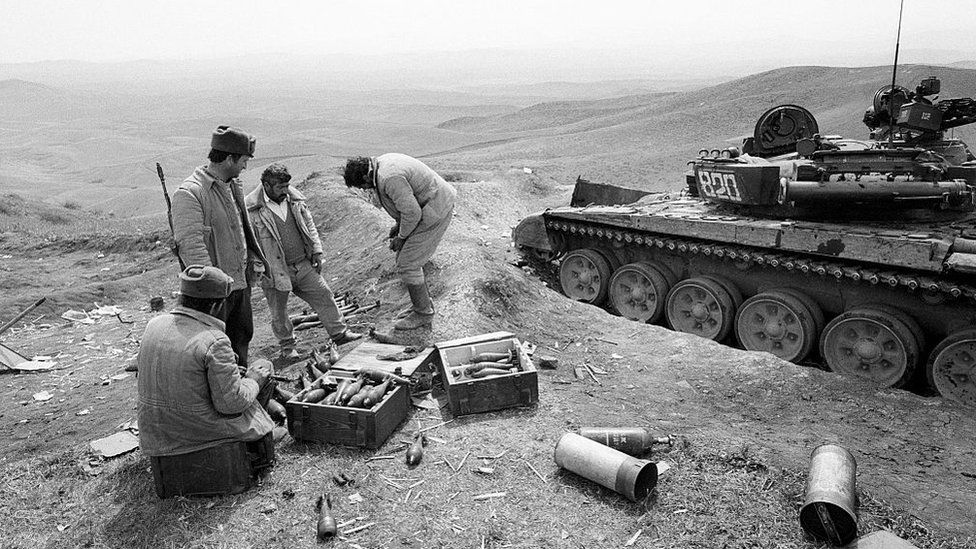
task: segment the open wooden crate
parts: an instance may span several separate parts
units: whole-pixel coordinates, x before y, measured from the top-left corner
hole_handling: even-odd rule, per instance
[[[447,396],[451,412],[456,416],[530,405],[538,403],[538,375],[535,366],[517,338],[509,332],[496,332],[472,337],[436,343],[440,373]],[[483,378],[459,377],[452,376],[452,369],[470,362],[473,357],[485,352],[494,353],[511,352],[518,367],[512,372]]]
[[[391,385],[383,399],[369,408],[361,408],[304,402],[300,400],[307,392],[305,389],[285,404],[289,434],[297,440],[337,444],[375,449],[383,445],[390,436],[407,416],[410,408],[410,387]],[[354,378],[353,373],[339,370],[330,370],[324,377],[334,377],[338,381]]]

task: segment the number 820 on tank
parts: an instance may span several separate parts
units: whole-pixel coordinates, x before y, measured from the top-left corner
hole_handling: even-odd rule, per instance
[[[696,175],[700,192],[703,197],[736,202],[742,202],[742,198],[734,173],[715,172],[696,169]]]

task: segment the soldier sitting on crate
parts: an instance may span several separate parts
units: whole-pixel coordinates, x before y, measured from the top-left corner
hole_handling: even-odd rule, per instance
[[[260,281],[270,309],[272,331],[278,339],[282,356],[293,359],[297,358],[293,328],[287,310],[287,303],[291,292],[308,303],[315,310],[333,342],[338,345],[361,339],[362,335],[348,329],[335,301],[333,292],[322,276],[323,265],[323,247],[303,193],[289,185],[291,175],[283,164],[275,163],[267,167],[261,175],[261,184],[246,196],[245,205],[270,269]]]
[[[270,466],[273,455],[272,431],[275,424],[262,406],[261,399],[266,403],[273,387],[269,384],[270,362],[257,360],[249,366],[242,378],[231,343],[218,316],[225,300],[230,293],[233,280],[217,267],[194,265],[187,268],[180,276],[181,304],[171,312],[152,319],[145,330],[138,355],[138,415],[140,445],[143,452],[154,458],[152,466],[157,467],[157,458],[173,457],[212,449],[218,452],[221,445],[247,443],[253,471]]]

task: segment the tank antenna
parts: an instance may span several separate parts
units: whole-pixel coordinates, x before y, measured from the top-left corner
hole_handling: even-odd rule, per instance
[[[900,5],[896,41],[896,47],[895,51],[891,85],[888,105],[889,115],[889,148],[893,142],[894,120],[894,102],[896,79],[900,41],[900,37],[904,0],[900,0]]]

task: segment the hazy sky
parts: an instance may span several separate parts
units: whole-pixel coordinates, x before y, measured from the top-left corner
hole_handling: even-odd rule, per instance
[[[812,44],[833,44],[833,54],[849,52],[854,64],[867,43],[893,52],[898,10],[898,0],[821,0],[813,3],[772,0],[701,1],[527,0],[468,1],[464,0],[262,0],[101,0],[97,1],[1,0],[0,62],[23,62],[62,59],[90,61],[209,58],[255,53],[292,53],[303,54],[407,52],[485,48],[601,48],[654,47],[683,48],[711,55],[746,54],[760,57],[775,52],[801,52]],[[971,0],[906,0],[902,48],[976,51],[976,8]]]

